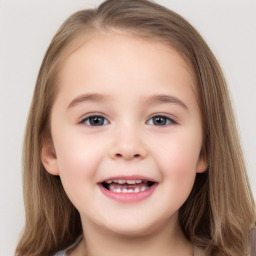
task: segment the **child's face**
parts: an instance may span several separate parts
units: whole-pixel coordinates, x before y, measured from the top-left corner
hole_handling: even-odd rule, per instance
[[[200,113],[196,98],[196,91],[193,76],[187,64],[174,49],[159,43],[147,41],[130,36],[112,34],[108,36],[100,35],[96,36],[68,57],[59,75],[59,91],[52,110],[51,129],[56,158],[49,146],[43,146],[42,160],[47,170],[52,174],[59,175],[66,193],[81,215],[82,222],[122,234],[141,234],[176,225],[178,211],[187,198],[193,186],[196,173],[205,171],[206,164],[200,153],[202,145],[202,130]],[[131,185],[110,183],[111,180],[120,180],[119,183],[130,180]],[[140,179],[146,182],[140,183]],[[105,188],[102,185],[105,180]]]

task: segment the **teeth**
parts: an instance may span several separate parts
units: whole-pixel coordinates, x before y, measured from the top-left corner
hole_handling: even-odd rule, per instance
[[[119,179],[116,179],[112,180],[107,180],[106,183],[109,184],[114,183],[112,182],[119,184],[123,184],[128,183],[126,184],[131,184],[135,185],[133,184],[138,184],[142,183],[142,180],[127,180]]]
[[[142,186],[141,191],[144,191],[148,189],[150,187],[146,186],[144,187],[143,188]]]
[[[128,188],[130,189],[124,188],[117,188],[113,189],[113,192],[120,193],[137,193],[142,192],[148,189],[149,188],[148,186],[144,186],[140,188]]]
[[[138,179],[131,180],[119,179],[115,179],[111,180],[107,180],[104,182],[108,184],[108,186],[106,188],[111,191],[117,193],[137,193],[142,192],[148,189],[149,189],[148,182]]]
[[[135,184],[137,182],[134,180],[127,180],[126,183],[131,184]]]

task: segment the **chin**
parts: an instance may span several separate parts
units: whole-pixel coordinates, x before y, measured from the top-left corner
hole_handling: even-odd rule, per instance
[[[130,217],[130,220],[121,220],[113,219],[115,220],[114,224],[113,222],[109,223],[104,223],[104,228],[113,233],[113,234],[117,234],[117,235],[131,238],[135,237],[146,236],[151,234],[159,228],[161,228],[157,225],[151,222],[152,221],[147,221],[144,219],[143,223],[139,218],[138,221],[134,221],[134,218]]]
[[[148,228],[141,228],[123,227],[115,227],[117,228],[112,228],[110,231],[115,234],[122,237],[131,238],[141,237],[144,236],[149,235],[153,232],[152,229]]]

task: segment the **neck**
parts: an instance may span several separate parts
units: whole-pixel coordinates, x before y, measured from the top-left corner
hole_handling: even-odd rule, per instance
[[[99,256],[97,255],[106,256],[129,256],[138,255],[142,256],[146,255],[171,256],[177,255],[190,256],[194,255],[191,243],[186,239],[177,222],[173,223],[173,222],[152,232],[142,235],[122,235],[111,232],[101,227],[100,228],[89,222],[90,221],[82,221],[84,227],[84,236],[87,241],[83,240],[83,244],[79,246],[81,250],[82,245],[84,250],[83,255],[90,256]]]

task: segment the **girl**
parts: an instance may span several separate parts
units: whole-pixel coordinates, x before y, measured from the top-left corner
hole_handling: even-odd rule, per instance
[[[255,205],[249,185],[227,89],[225,81],[217,61],[204,41],[195,29],[179,15],[161,6],[146,0],[107,0],[96,9],[80,11],[71,16],[61,27],[51,42],[40,69],[29,116],[24,145],[24,195],[26,211],[26,226],[16,250],[16,255],[112,255],[182,255],[186,256],[211,255],[230,255],[234,256],[249,255],[249,232],[255,225]]]

